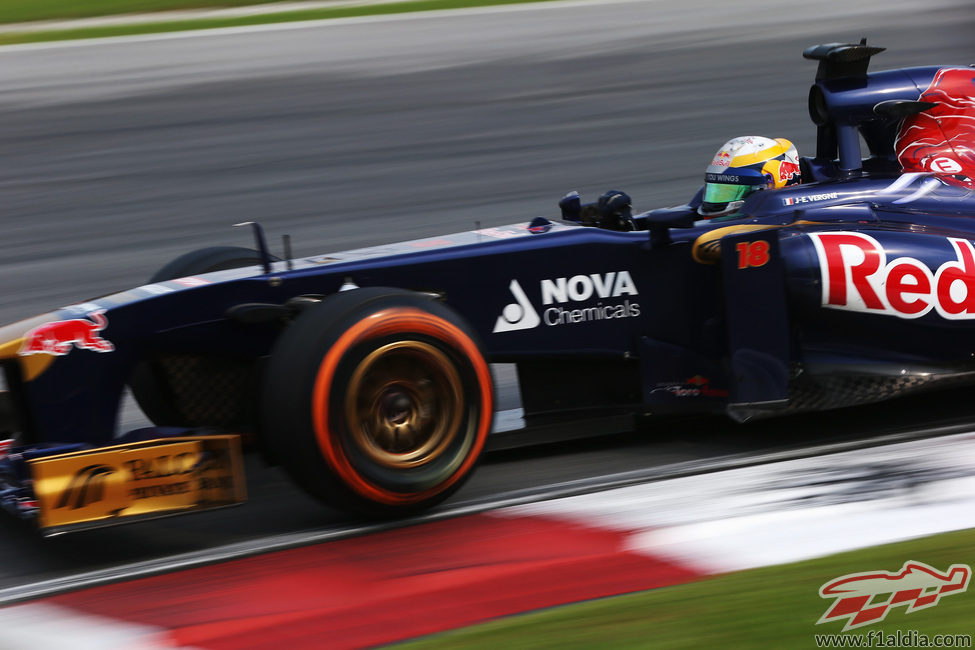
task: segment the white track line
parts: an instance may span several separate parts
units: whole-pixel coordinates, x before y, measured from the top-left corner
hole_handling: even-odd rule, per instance
[[[166,630],[119,620],[80,613],[75,610],[54,605],[37,603],[0,609],[0,650],[141,650],[178,648],[169,639],[169,634]],[[184,646],[179,650],[191,650]]]
[[[720,573],[822,557],[846,551],[975,527],[975,434],[958,435],[753,466],[662,481],[499,510],[501,516],[541,515],[567,518],[584,525],[631,532],[627,549],[668,557],[710,573]]]

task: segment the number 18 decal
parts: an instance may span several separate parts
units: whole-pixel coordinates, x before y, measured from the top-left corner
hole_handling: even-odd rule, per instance
[[[738,253],[738,269],[743,269],[764,266],[770,260],[769,251],[769,244],[765,239],[752,242],[740,242],[735,246]]]

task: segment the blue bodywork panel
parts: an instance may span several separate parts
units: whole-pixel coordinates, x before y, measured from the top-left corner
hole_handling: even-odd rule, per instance
[[[869,402],[951,381],[970,381],[975,363],[975,189],[964,163],[942,150],[938,170],[903,173],[894,145],[905,118],[927,110],[919,99],[946,68],[928,67],[866,73],[866,62],[875,49],[860,45],[819,46],[806,52],[821,65],[810,94],[810,114],[818,129],[816,157],[802,160],[803,184],[751,194],[732,218],[702,219],[691,205],[634,216],[627,230],[543,220],[223,271],[159,282],[78,303],[0,330],[0,363],[5,371],[20,442],[37,454],[50,445],[100,446],[119,440],[116,422],[120,396],[133,371],[148,360],[163,360],[182,399],[213,403],[234,392],[230,405],[249,402],[262,365],[286,323],[262,323],[238,316],[247,306],[284,307],[297,298],[316,300],[352,287],[394,287],[428,294],[458,313],[475,331],[488,361],[517,364],[526,423],[572,421],[584,413],[724,413],[738,419]],[[221,420],[201,408],[190,427],[222,429]],[[8,457],[8,476],[18,472]],[[238,370],[249,378],[233,383]],[[180,379],[195,374],[198,385]],[[217,359],[220,372],[206,370]],[[870,151],[860,152],[861,137]]]

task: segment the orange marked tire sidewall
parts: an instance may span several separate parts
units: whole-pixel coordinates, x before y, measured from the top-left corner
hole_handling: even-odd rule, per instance
[[[439,316],[413,307],[390,307],[371,314],[356,323],[342,334],[322,359],[314,383],[311,404],[314,430],[318,445],[327,464],[346,486],[364,498],[386,505],[408,505],[424,501],[448,489],[471,471],[482,450],[489,432],[493,414],[493,386],[489,368],[475,342],[461,328]],[[386,489],[367,478],[351,462],[343,446],[341,438],[332,428],[330,420],[330,409],[336,374],[343,359],[356,346],[371,340],[400,334],[427,336],[453,349],[469,363],[476,379],[479,405],[474,441],[465,459],[453,473],[435,486],[419,492],[407,493]]]

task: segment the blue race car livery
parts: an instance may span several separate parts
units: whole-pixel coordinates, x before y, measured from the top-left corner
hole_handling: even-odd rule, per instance
[[[166,265],[145,285],[65,307],[0,329],[0,364],[8,387],[0,399],[7,440],[0,447],[0,505],[50,533],[241,503],[245,495],[241,449],[252,448],[283,467],[302,488],[329,504],[371,516],[396,516],[432,507],[460,488],[495,435],[545,430],[576,435],[622,429],[648,414],[722,413],[738,420],[854,405],[975,379],[975,68],[937,66],[868,72],[869,60],[882,49],[860,44],[820,44],[804,53],[819,64],[808,107],[817,129],[817,155],[799,160],[803,184],[751,193],[735,213],[707,220],[697,212],[701,194],[685,206],[632,215],[620,209],[617,194],[589,207],[571,195],[562,201],[563,217],[305,258],[280,260],[270,255],[261,228],[253,223],[256,248],[217,247],[193,251]],[[522,408],[510,417],[496,417],[491,363],[515,364]],[[154,426],[126,433],[115,430],[120,398],[128,386]]]

